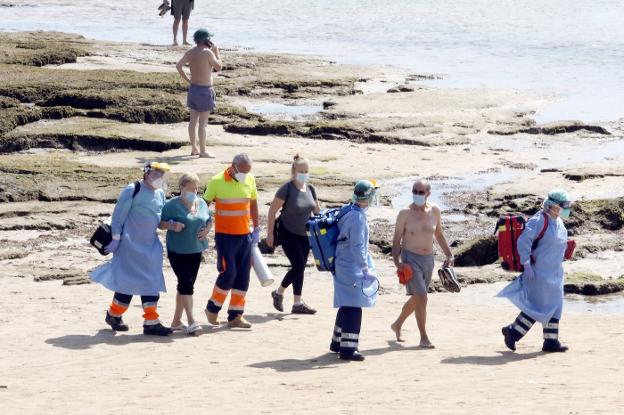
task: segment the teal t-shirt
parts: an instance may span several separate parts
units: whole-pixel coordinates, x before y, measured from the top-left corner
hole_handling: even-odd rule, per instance
[[[167,231],[166,241],[167,250],[180,254],[189,254],[200,253],[208,248],[208,241],[198,239],[197,235],[201,228],[205,226],[207,222],[211,220],[207,203],[199,197],[197,199],[199,203],[197,211],[195,215],[189,212],[178,196],[176,196],[167,201],[162,209],[161,218],[162,222],[171,220],[185,224],[184,229],[180,232]]]

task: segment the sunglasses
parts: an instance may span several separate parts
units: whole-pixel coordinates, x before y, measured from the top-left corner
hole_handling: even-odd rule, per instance
[[[426,195],[427,193],[427,191],[421,190],[412,190],[412,193],[415,195]]]

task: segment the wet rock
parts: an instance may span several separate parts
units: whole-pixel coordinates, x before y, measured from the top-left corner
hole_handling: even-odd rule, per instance
[[[566,277],[564,285],[564,293],[587,295],[589,296],[609,294],[622,291],[624,290],[624,275],[616,279],[605,279],[601,276],[597,274],[587,273],[575,273]]]
[[[89,48],[86,43],[81,44],[76,42],[77,36],[61,34],[42,33],[9,33],[0,35],[0,63],[16,64],[40,67],[46,65],[56,65],[76,62],[78,57],[89,55]]]
[[[0,136],[1,136],[14,129],[19,126],[40,120],[42,117],[42,112],[36,108],[18,107],[0,109]]]
[[[495,263],[498,259],[498,244],[496,236],[486,236],[488,237],[476,238],[466,242],[461,245],[454,251],[455,261],[455,265],[459,267],[474,266],[481,266]]]
[[[296,132],[298,128],[294,123],[267,121],[259,122],[254,123],[250,122],[236,122],[225,125],[224,130],[228,132],[238,134],[261,135],[290,135]]]
[[[580,130],[584,130],[598,134],[607,135],[611,135],[611,133],[603,127],[595,125],[590,125],[575,121],[564,121],[559,122],[520,128],[513,127],[506,129],[489,130],[488,133],[495,135],[512,135],[522,133],[544,135],[552,135],[575,132]]]
[[[399,86],[391,88],[386,91],[388,93],[394,93],[409,92],[413,92],[414,90],[414,88],[404,85],[399,85]]]
[[[0,96],[0,109],[11,108],[17,107],[20,105],[20,101],[16,99],[13,98]]]

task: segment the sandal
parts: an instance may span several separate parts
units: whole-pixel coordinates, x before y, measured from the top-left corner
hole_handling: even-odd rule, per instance
[[[182,323],[181,322],[178,326],[171,325],[171,329],[174,331],[183,331],[187,330],[187,326]]]
[[[191,324],[186,328],[186,333],[190,335],[192,335],[196,333],[201,330],[202,330],[202,328],[200,324],[196,322],[195,322]]]

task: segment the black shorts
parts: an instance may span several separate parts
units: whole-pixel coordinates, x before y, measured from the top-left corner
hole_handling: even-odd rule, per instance
[[[171,9],[171,14],[177,19],[181,18],[184,20],[188,20],[190,16],[191,12],[194,8],[194,0],[172,0]]]

